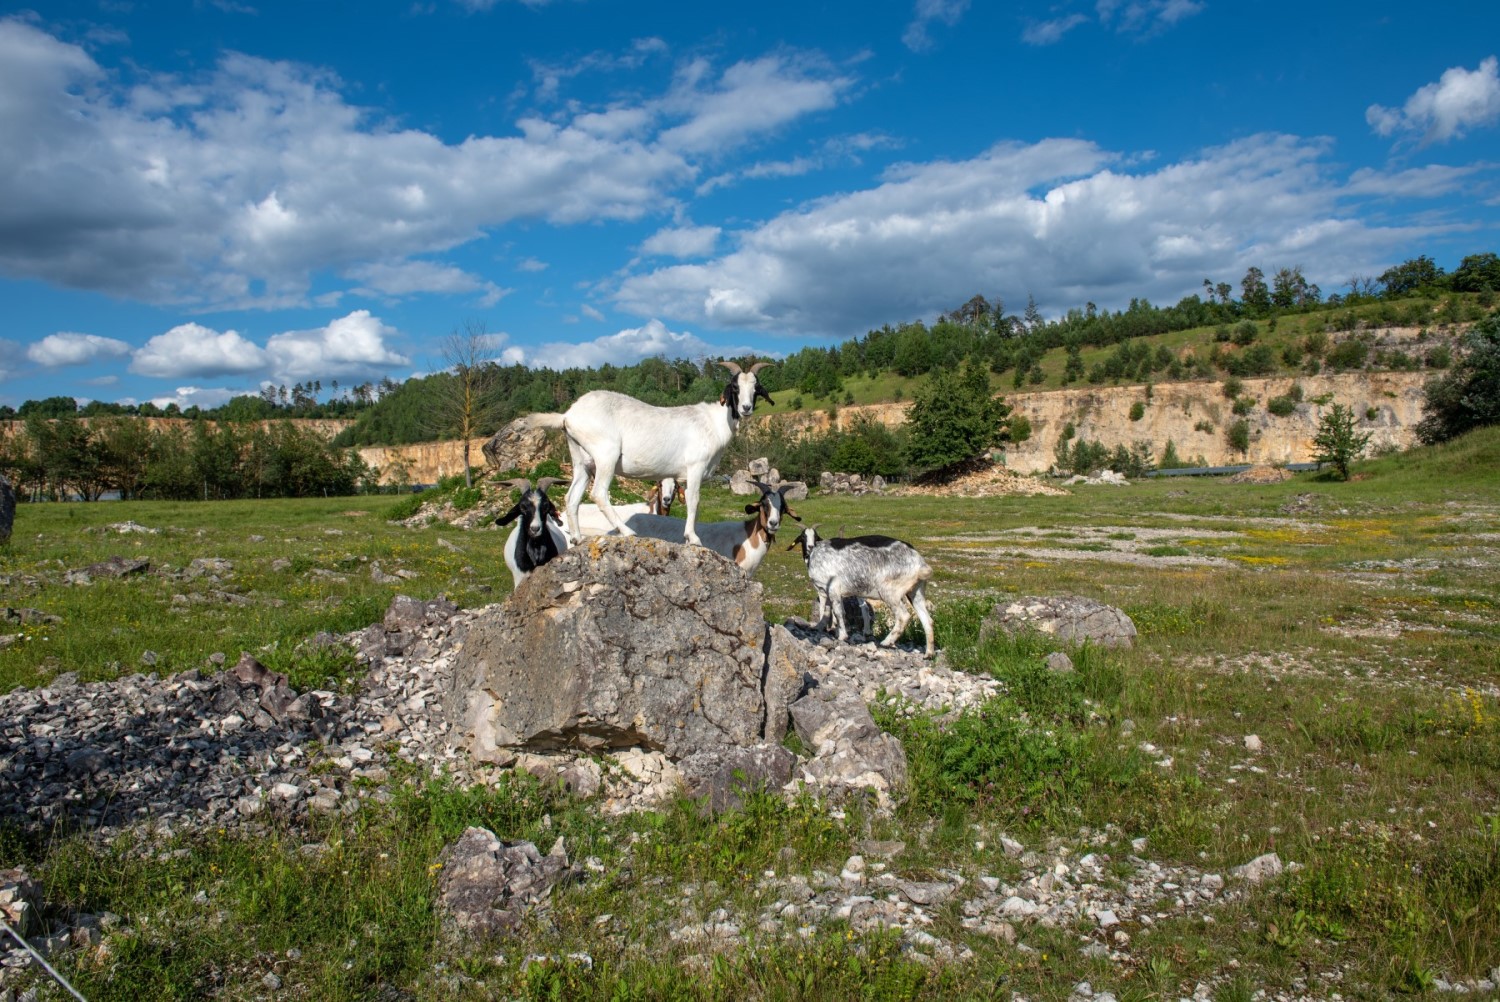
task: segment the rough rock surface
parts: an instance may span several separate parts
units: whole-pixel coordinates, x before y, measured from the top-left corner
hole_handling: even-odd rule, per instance
[[[859,694],[848,687],[832,685],[814,685],[807,694],[791,705],[790,712],[798,734],[805,747],[813,750],[814,756],[800,767],[800,776],[810,785],[823,788],[837,794],[873,791],[878,809],[888,809],[905,789],[908,773],[906,755],[898,739],[880,730]]]
[[[861,495],[872,492],[878,494],[885,493],[886,481],[879,474],[867,481],[861,474],[824,471],[819,476],[819,486],[824,493]]]
[[[482,451],[488,463],[496,470],[530,469],[547,457],[548,449],[546,430],[528,428],[524,419],[518,419],[501,428],[482,446]]]
[[[446,927],[479,938],[490,937],[516,929],[530,910],[545,902],[554,886],[572,874],[563,841],[560,837],[545,857],[531,841],[503,842],[487,829],[469,827],[464,834],[441,853],[438,895],[435,907]]]
[[[1133,622],[1122,610],[1083,596],[1060,595],[1056,596],[1028,596],[997,604],[982,626],[982,632],[998,629],[1010,634],[1029,629],[1067,641],[1078,643],[1089,642],[1104,646],[1132,646],[1137,632]]]
[[[444,717],[473,735],[470,749],[477,758],[493,761],[515,748],[599,750],[635,746],[661,750],[677,761],[705,749],[756,744],[761,738],[765,709],[761,691],[766,644],[760,585],[743,577],[730,562],[706,550],[644,538],[596,537],[545,565],[517,589],[506,603],[475,621],[457,661],[456,687]]]
[[[805,483],[798,481],[782,481],[779,470],[770,466],[769,460],[763,457],[750,462],[747,469],[737,470],[730,476],[729,485],[731,491],[738,495],[752,496],[760,494],[760,490],[756,482],[762,483],[774,489],[786,488],[784,494],[785,498],[790,501],[804,500],[808,495],[808,489]]]
[[[28,934],[35,918],[37,905],[40,900],[40,889],[23,868],[0,869],[0,918],[23,935]]]

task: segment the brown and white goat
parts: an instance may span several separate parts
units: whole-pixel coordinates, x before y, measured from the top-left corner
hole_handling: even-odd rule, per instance
[[[762,494],[759,502],[746,505],[745,513],[754,516],[744,522],[736,520],[698,524],[697,529],[700,544],[734,562],[747,576],[753,575],[769,550],[784,515],[800,521],[785,498],[786,486],[775,488],[756,482]],[[648,514],[636,514],[627,519],[626,524],[635,534],[678,543],[685,543],[685,521],[678,519]]]

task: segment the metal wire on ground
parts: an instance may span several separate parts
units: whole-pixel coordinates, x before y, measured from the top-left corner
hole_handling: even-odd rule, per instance
[[[18,942],[54,980],[81,1002],[87,1002],[86,998],[67,981],[59,972],[55,970],[39,952],[29,944],[21,934],[8,923],[0,918],[0,929],[7,933]]]

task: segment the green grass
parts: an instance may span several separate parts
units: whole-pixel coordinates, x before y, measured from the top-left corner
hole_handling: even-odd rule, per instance
[[[493,789],[463,790],[445,780],[398,774],[391,800],[301,832],[271,824],[255,839],[214,832],[166,837],[0,829],[0,867],[23,863],[43,882],[52,918],[79,911],[120,915],[106,953],[65,953],[59,959],[89,998],[236,999],[267,995],[260,978],[274,970],[289,997],[458,999],[981,998],[1010,993],[1062,1001],[1080,979],[1125,1000],[1189,995],[1201,980],[1222,1000],[1291,987],[1307,971],[1343,967],[1346,999],[1420,990],[1435,979],[1481,976],[1500,961],[1500,668],[1500,584],[1493,572],[1500,533],[1500,428],[1445,445],[1359,464],[1347,485],[1301,476],[1277,485],[1141,482],[1127,491],[1038,498],[814,497],[796,506],[807,521],[849,534],[877,531],[912,540],[932,562],[937,639],[953,667],[1002,679],[1006,694],[949,722],[877,705],[879,719],[905,742],[913,788],[892,816],[755,795],[741,811],[709,819],[687,801],[639,816],[612,817],[519,775]],[[0,688],[39,684],[65,670],[98,679],[141,670],[142,651],[156,652],[158,672],[201,666],[209,653],[248,650],[302,685],[352,685],[357,669],[344,654],[298,644],[316,630],[349,630],[377,621],[396,592],[482,605],[509,591],[496,532],[387,524],[388,498],[201,504],[24,505],[0,565],[8,604],[62,616],[61,624],[4,628],[28,637],[0,651]],[[1123,966],[1081,957],[1074,931],[1019,927],[1029,952],[965,931],[957,903],[937,911],[930,933],[974,951],[968,962],[924,967],[894,940],[829,923],[804,939],[759,932],[755,916],[771,903],[757,875],[832,872],[869,837],[907,842],[892,870],[918,880],[940,871],[1013,877],[1019,866],[997,850],[998,836],[1109,854],[1120,877],[1131,838],[1146,837],[1148,859],[1219,873],[1271,850],[1303,868],[1201,919],[1175,918],[1129,927],[1131,961]],[[574,860],[596,856],[603,869],[554,893],[551,909],[506,942],[468,945],[441,935],[432,909],[439,849],[472,823],[546,847],[562,835]],[[1010,595],[1080,593],[1126,609],[1140,632],[1133,650],[1073,650],[1074,673],[1048,672],[1044,637],[1004,638],[981,629],[990,607]],[[800,558],[782,542],[759,571],[768,618],[807,613],[813,601]],[[114,554],[145,556],[174,572],[83,587],[63,584],[64,572]],[[743,931],[722,953],[672,940],[670,930],[723,907]],[[231,559],[235,572],[219,584],[171,576],[197,556]],[[734,518],[742,501],[716,488],[705,495],[703,518]],[[248,606],[172,600],[217,589],[250,597]],[[371,562],[417,574],[400,585],[374,585]],[[98,530],[128,518],[164,531],[126,537]],[[1112,540],[1114,551],[1074,548],[1089,538]],[[1196,556],[1225,558],[1227,566],[1193,565]]]

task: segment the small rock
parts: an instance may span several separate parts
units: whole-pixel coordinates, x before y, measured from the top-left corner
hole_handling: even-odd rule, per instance
[[[1258,857],[1241,866],[1234,868],[1231,872],[1249,884],[1258,884],[1279,875],[1285,867],[1278,854],[1274,853],[1269,853]]]
[[[1245,735],[1243,739],[1244,748],[1251,753],[1257,753],[1263,750],[1263,744],[1261,739],[1255,734]]]

